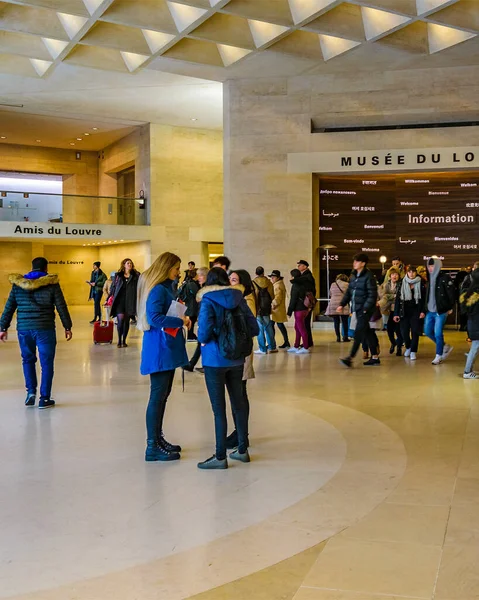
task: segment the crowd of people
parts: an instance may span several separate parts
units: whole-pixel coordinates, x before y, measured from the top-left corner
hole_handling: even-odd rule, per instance
[[[181,258],[165,251],[141,276],[129,257],[123,260],[118,271],[106,277],[99,262],[94,263],[90,281],[90,297],[94,302],[94,322],[102,319],[102,297],[117,322],[118,347],[125,347],[131,319],[143,333],[140,371],[150,377],[150,392],[146,416],[147,443],[145,461],[174,461],[181,457],[182,447],[167,440],[164,433],[165,412],[177,367],[192,372],[200,359],[214,418],[216,446],[213,455],[197,465],[201,470],[228,469],[228,458],[244,463],[250,462],[248,381],[255,377],[253,360],[255,355],[277,354],[280,349],[297,354],[309,354],[313,345],[312,318],[316,302],[316,283],[307,261],[301,259],[290,273],[291,292],[288,303],[285,283],[280,271],[275,269],[267,276],[263,267],[257,266],[254,279],[245,269],[230,269],[230,259],[218,256],[211,268],[199,268],[191,261],[181,279]],[[411,265],[405,267],[399,258],[394,259],[380,286],[368,265],[368,255],[360,253],[354,257],[352,275],[339,274],[331,286],[329,304],[325,314],[332,316],[337,342],[352,342],[351,351],[340,362],[349,369],[361,346],[366,356],[365,366],[380,366],[380,348],[377,331],[385,326],[390,342],[389,353],[416,361],[422,332],[434,342],[436,350],[433,365],[440,365],[454,349],[444,342],[444,325],[458,300],[471,344],[464,373],[466,379],[478,378],[473,369],[479,346],[479,261],[460,278],[458,294],[452,278],[443,270],[440,259],[431,258],[424,270]],[[42,369],[39,408],[51,408],[56,404],[51,397],[56,340],[55,308],[59,315],[68,341],[72,339],[72,323],[57,276],[48,274],[48,261],[44,258],[35,258],[30,273],[10,276],[12,288],[0,321],[0,340],[5,341],[15,312],[27,393],[25,406],[35,406],[37,393],[36,363],[38,350]],[[235,428],[228,435],[226,411],[226,390],[229,396]],[[291,346],[285,323],[294,315],[295,339]],[[186,342],[197,343],[194,355],[188,360]],[[282,345],[276,343],[276,328],[281,333]],[[255,336],[258,340],[258,350],[252,349]]]

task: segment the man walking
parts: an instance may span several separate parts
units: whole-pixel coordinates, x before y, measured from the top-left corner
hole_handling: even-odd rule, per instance
[[[101,269],[101,262],[98,261],[93,263],[93,269],[89,283],[91,287],[89,299],[94,301],[94,319],[89,323],[92,324],[97,321],[101,321],[101,301],[103,293],[103,288],[107,280],[106,276]]]
[[[268,353],[277,353],[274,331],[273,321],[271,320],[272,308],[272,304],[274,297],[274,290],[272,282],[265,276],[265,272],[263,267],[259,266],[256,270],[256,277],[253,281],[253,288],[255,293],[257,310],[257,319],[260,330],[258,338],[259,349],[255,351],[255,354],[264,355]]]
[[[309,268],[309,263],[305,260],[298,260],[297,267],[301,273],[301,280],[303,284],[306,293],[311,292],[316,299],[316,284],[315,279],[312,273]],[[306,330],[308,338],[309,346],[310,348],[314,345],[312,333],[312,325],[313,311],[311,310],[305,321]]]
[[[448,273],[441,273],[442,265],[442,261],[437,258],[431,258],[428,263],[429,284],[428,288],[426,301],[427,311],[424,328],[425,335],[431,339],[436,345],[436,355],[431,364],[438,365],[446,359],[452,351],[453,347],[445,343],[443,333],[448,314],[452,313],[456,299],[456,293],[454,284]]]
[[[378,288],[375,276],[367,267],[369,260],[367,254],[359,253],[353,257],[353,269],[348,288],[337,310],[340,314],[346,305],[350,304],[355,324],[354,328],[355,332],[353,345],[349,356],[339,361],[347,367],[352,367],[353,360],[363,341],[367,341],[371,356],[370,360],[364,363],[365,366],[376,366],[381,364],[378,354],[377,336],[374,329],[371,329],[369,321],[375,312],[378,295]]]
[[[55,307],[64,326],[67,342],[72,338],[72,322],[57,276],[47,274],[48,261],[43,256],[32,260],[32,271],[23,276],[16,274],[9,277],[12,288],[3,313],[0,319],[0,340],[4,342],[8,339],[8,331],[15,311],[17,311],[17,329],[27,393],[25,405],[29,407],[35,405],[37,392],[37,382],[36,365],[38,348],[42,374],[40,392],[39,409],[52,408],[56,404],[51,398],[51,393],[54,371],[54,362],[56,346],[55,317]]]

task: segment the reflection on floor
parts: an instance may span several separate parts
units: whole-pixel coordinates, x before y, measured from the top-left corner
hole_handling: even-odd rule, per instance
[[[328,332],[315,332],[316,348],[310,357],[284,353],[256,358],[257,379],[251,382],[253,461],[250,465],[233,464],[227,472],[206,473],[196,470],[196,462],[212,454],[213,422],[201,374],[187,374],[184,393],[178,376],[168,410],[167,435],[186,449],[179,464],[144,464],[144,413],[149,381],[138,374],[140,334],[133,330],[129,349],[92,345],[86,310],[76,309],[73,342],[59,344],[54,391],[58,406],[50,412],[24,408],[21,367],[15,338],[0,347],[0,454],[0,597],[21,600],[184,600],[361,600],[395,598],[466,600],[479,597],[479,522],[477,503],[479,488],[479,391],[477,382],[461,379],[466,345],[463,334],[448,332],[447,339],[457,347],[448,362],[432,367],[433,345],[422,339],[417,363],[384,354],[381,367],[342,370],[337,359],[347,349]]]

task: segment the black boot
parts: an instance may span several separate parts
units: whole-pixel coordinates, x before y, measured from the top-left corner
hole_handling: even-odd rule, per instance
[[[157,440],[147,440],[147,446],[145,456],[145,461],[149,462],[156,461],[172,461],[180,459],[180,454],[177,452],[170,452],[161,446],[159,444]]]
[[[160,438],[159,445],[166,450],[171,453],[180,453],[182,450],[181,446],[174,444],[172,444],[165,439],[163,432],[161,432]]]

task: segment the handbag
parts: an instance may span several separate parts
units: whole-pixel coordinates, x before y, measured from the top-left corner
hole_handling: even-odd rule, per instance
[[[307,291],[304,301],[304,305],[307,309],[312,310],[316,305],[317,301],[314,295],[310,290],[308,293]]]

